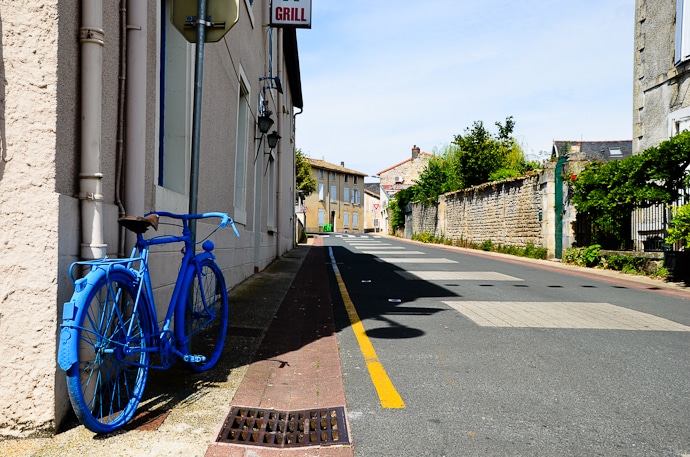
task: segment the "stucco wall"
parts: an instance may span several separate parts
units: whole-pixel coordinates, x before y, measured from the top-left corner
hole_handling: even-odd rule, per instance
[[[8,1],[0,1],[2,69],[1,81],[4,86],[0,107],[3,149],[0,164],[0,212],[3,228],[0,232],[0,279],[0,393],[0,434],[17,434],[35,427],[50,428],[53,423],[53,406],[55,395],[56,299],[58,284],[58,257],[59,195],[55,192],[56,182],[57,68],[58,52],[57,1],[52,5],[35,4],[28,1]]]

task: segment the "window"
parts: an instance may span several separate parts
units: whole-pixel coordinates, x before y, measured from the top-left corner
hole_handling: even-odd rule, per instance
[[[276,228],[275,220],[276,204],[276,170],[275,161],[273,155],[270,155],[268,165],[267,163],[268,186],[268,205],[267,226],[268,230],[275,230]]]
[[[350,196],[349,187],[344,187],[343,190],[343,200],[346,204],[347,203],[350,201]]]
[[[330,201],[332,202],[336,202],[337,200],[337,189],[335,185],[331,185],[330,188]]]
[[[323,226],[325,223],[325,210],[323,209],[319,209],[318,212],[318,224],[319,226]]]
[[[323,169],[319,169],[318,171],[318,175],[319,179],[323,179],[324,177],[324,171]]]
[[[188,107],[192,105],[193,97],[193,70],[194,47],[175,29],[170,19],[171,9],[169,3],[163,3],[165,20],[163,25],[165,37],[164,44],[161,54],[161,112],[160,116],[161,126],[161,138],[159,154],[158,185],[175,193],[186,196],[189,188],[189,168],[191,152],[191,112]]]
[[[690,130],[690,108],[683,108],[673,112],[668,115],[668,133],[669,137],[674,136],[686,130]]]
[[[324,199],[324,184],[322,183],[318,183],[318,195],[319,201],[323,201]]]
[[[344,182],[348,182],[348,176],[346,173],[344,176]]]
[[[690,59],[690,0],[676,0],[676,19],[675,42],[674,63],[677,65]]]
[[[334,181],[336,178],[335,172],[330,172],[330,180]]]
[[[354,175],[356,176],[353,176],[353,180],[354,184],[358,184],[358,176]]]
[[[247,176],[248,134],[250,103],[249,83],[240,66],[240,77],[238,106],[236,150],[235,165],[234,198],[234,203],[235,219],[240,222],[246,222],[246,196]]]
[[[349,227],[349,212],[344,212],[343,219],[343,227]]]
[[[609,155],[613,157],[622,156],[622,151],[620,147],[616,147],[614,148],[609,148]]]
[[[361,203],[360,196],[360,191],[357,189],[353,189],[352,192],[352,196],[351,203],[357,205],[358,205]]]
[[[353,228],[358,228],[358,213],[356,212],[354,213],[353,214]]]

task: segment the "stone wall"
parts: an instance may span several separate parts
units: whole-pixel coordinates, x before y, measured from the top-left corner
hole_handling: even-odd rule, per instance
[[[540,187],[540,176],[534,176],[486,184],[440,196],[438,206],[424,206],[420,204],[413,205],[412,219],[414,233],[431,233],[438,237],[443,236],[447,239],[462,240],[478,243],[490,240],[494,243],[520,247],[524,247],[529,243],[540,246],[545,244],[540,214],[542,206],[542,197]]]

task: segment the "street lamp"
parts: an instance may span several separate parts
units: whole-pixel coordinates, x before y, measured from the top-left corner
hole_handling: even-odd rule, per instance
[[[275,129],[272,133],[267,135],[267,138],[269,149],[274,149],[277,145],[278,141],[282,138],[281,137]]]

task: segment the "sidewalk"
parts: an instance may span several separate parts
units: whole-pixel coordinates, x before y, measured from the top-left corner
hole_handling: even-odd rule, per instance
[[[52,437],[0,441],[0,455],[5,457],[86,455],[93,456],[153,457],[163,456],[254,457],[283,456],[348,457],[353,455],[353,448],[347,444],[285,448],[268,447],[253,445],[216,443],[216,439],[232,406],[293,411],[317,408],[345,407],[345,398],[331,304],[325,256],[321,240],[317,238],[313,243],[316,247],[302,244],[274,262],[265,270],[250,277],[230,291],[230,330],[222,359],[214,369],[202,374],[192,374],[178,363],[171,370],[150,372],[139,415],[123,430],[107,435],[96,435],[74,422]]]

